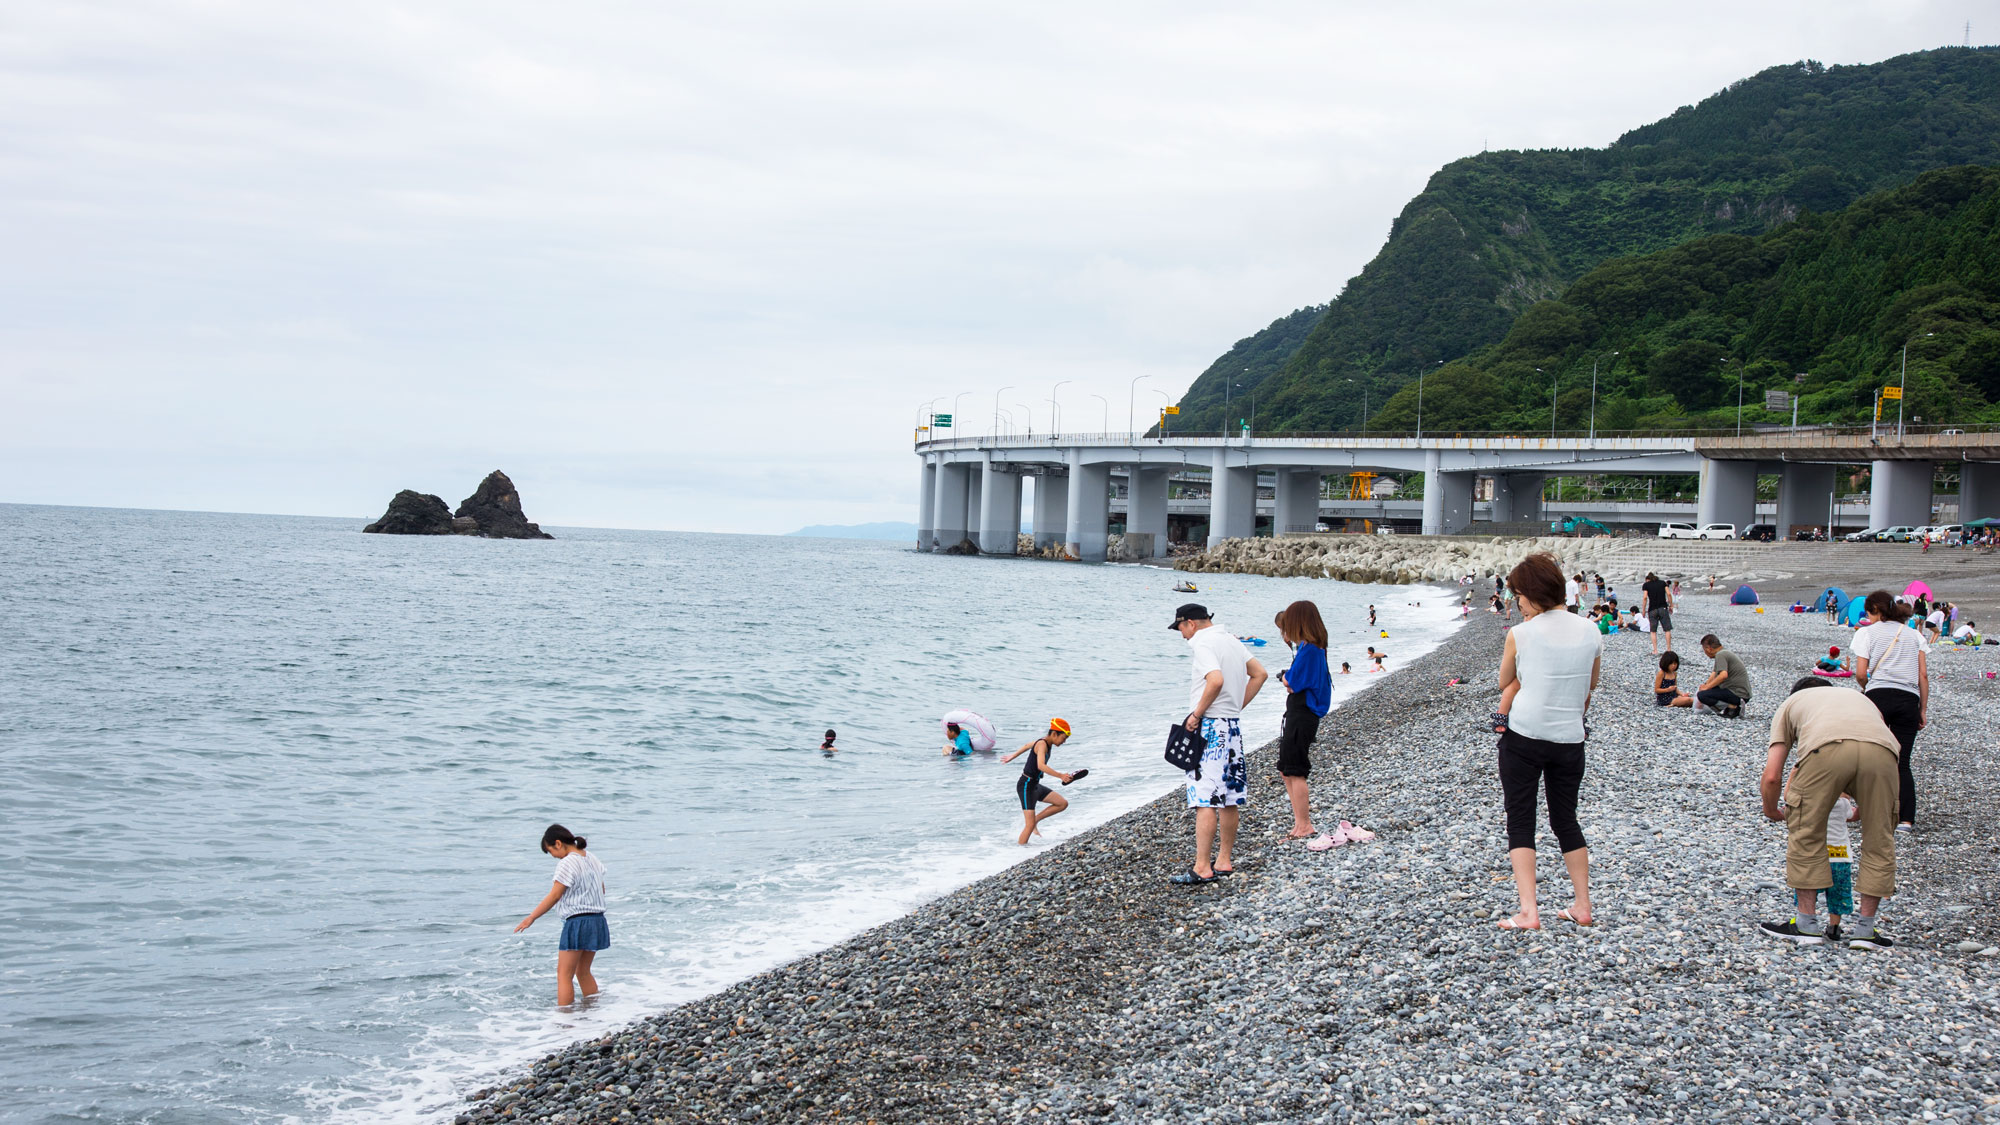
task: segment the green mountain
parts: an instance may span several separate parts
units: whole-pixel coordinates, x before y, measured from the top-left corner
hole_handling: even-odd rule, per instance
[[[1831,215],[1809,213],[1765,236],[1713,235],[1656,253],[1606,262],[1582,277],[1557,300],[1538,302],[1516,320],[1502,341],[1436,370],[1421,389],[1425,431],[1583,429],[1591,424],[1592,370],[1596,366],[1595,427],[1604,430],[1728,427],[1736,422],[1740,381],[1744,423],[1781,420],[1764,412],[1765,390],[1798,393],[1800,422],[1867,422],[1879,388],[1908,379],[1903,411],[1930,424],[2000,421],[2000,167],[1969,166],[1924,173],[1913,184],[1871,196]],[[1377,422],[1387,430],[1416,426],[1419,388],[1408,385],[1380,409]]]
[[[1229,394],[1255,396],[1258,429],[1329,430],[1361,427],[1364,390],[1372,407],[1426,371],[1502,340],[1515,320],[1601,263],[1716,234],[1761,235],[1811,213],[1837,210],[1873,191],[1908,183],[1924,171],[1958,165],[2000,163],[2000,48],[1948,48],[1894,58],[1874,65],[1826,67],[1811,61],[1769,69],[1600,149],[1488,152],[1451,163],[1399,215],[1381,252],[1343,289],[1281,365],[1235,364],[1225,355],[1191,386],[1173,429],[1216,430],[1248,411],[1223,405],[1225,382],[1246,384]],[[1283,350],[1302,310],[1232,348],[1230,354],[1274,355]]]

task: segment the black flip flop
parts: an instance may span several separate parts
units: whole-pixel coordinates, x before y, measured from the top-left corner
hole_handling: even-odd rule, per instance
[[[1062,781],[1061,785],[1068,786],[1071,782],[1081,780],[1087,777],[1090,771],[1086,768],[1075,771],[1068,779]]]
[[[1199,876],[1191,867],[1182,873],[1170,877],[1170,883],[1177,885],[1199,885],[1217,882],[1218,875],[1213,875],[1206,877]]]
[[[1233,868],[1225,870],[1219,868],[1214,870],[1217,878],[1225,878],[1231,876],[1235,873]]]

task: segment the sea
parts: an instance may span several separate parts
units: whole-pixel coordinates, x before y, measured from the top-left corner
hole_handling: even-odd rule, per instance
[[[1204,574],[1199,595],[1173,593],[1177,574],[1157,568],[921,555],[903,544],[831,539],[556,528],[549,542],[363,535],[355,519],[0,505],[0,813],[12,874],[0,937],[0,1118],[35,1123],[366,1123],[448,1121],[459,1097],[565,1043],[595,1036],[851,936],[1177,788],[1181,777],[1160,759],[1165,730],[1188,710],[1189,658],[1169,625],[1179,602],[1198,599],[1273,668],[1289,663],[1272,617],[1293,599],[1313,599],[1330,626],[1337,698],[1393,680],[1365,672],[1371,643],[1396,667],[1435,646],[1457,625],[1457,590]],[[612,947],[596,959],[602,995],[569,1011],[554,1006],[555,917],[512,931],[550,887],[553,864],[537,846],[551,822],[583,835],[606,867]],[[1055,763],[1091,769],[1031,847],[1017,846],[1016,763],[942,758],[940,715],[959,707],[987,716],[1011,751],[1061,715],[1076,732]],[[1283,706],[1275,684],[1245,718],[1253,745],[1276,735]]]

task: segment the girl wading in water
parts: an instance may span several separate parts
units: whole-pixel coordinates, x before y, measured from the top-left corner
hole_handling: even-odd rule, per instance
[[[563,920],[557,963],[557,999],[560,1006],[572,1005],[578,989],[585,998],[598,994],[599,986],[591,971],[595,953],[609,947],[610,941],[605,915],[605,867],[585,850],[586,841],[559,824],[551,824],[543,834],[541,850],[558,860],[550,893],[513,930],[519,934],[553,908]]]
[[[1507,633],[1499,675],[1502,690],[1516,689],[1498,745],[1498,770],[1503,791],[1510,860],[1520,900],[1520,911],[1498,925],[1505,930],[1541,929],[1536,892],[1536,790],[1546,784],[1549,824],[1558,838],[1574,891],[1574,905],[1559,911],[1558,918],[1584,926],[1594,924],[1589,894],[1589,855],[1576,815],[1578,795],[1585,770],[1585,714],[1600,673],[1601,634],[1586,619],[1560,611],[1565,605],[1565,579],[1551,555],[1537,552],[1515,567],[1506,580],[1521,604],[1524,621]]]

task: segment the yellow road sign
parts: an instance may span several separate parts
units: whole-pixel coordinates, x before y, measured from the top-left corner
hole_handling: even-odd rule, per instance
[[[1163,409],[1163,413],[1169,415],[1176,415],[1180,413],[1180,409],[1176,406],[1170,406]]]
[[[1899,387],[1884,387],[1881,392],[1882,399],[1887,400],[1900,400],[1903,396],[1903,389]]]

